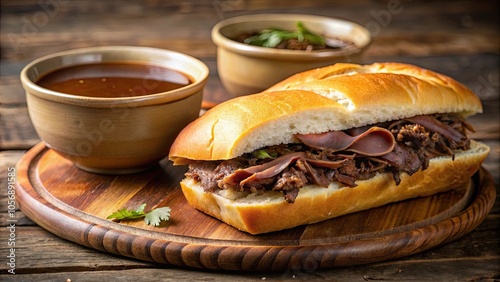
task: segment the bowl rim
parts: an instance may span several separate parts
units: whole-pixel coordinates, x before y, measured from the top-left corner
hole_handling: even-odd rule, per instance
[[[233,52],[248,55],[270,59],[290,59],[290,55],[296,60],[301,60],[322,59],[334,57],[348,56],[354,53],[358,53],[365,49],[372,41],[372,37],[368,29],[354,22],[348,20],[332,17],[307,14],[291,14],[268,13],[264,14],[251,14],[233,17],[221,21],[214,25],[211,32],[212,40],[218,47],[222,47]],[[302,50],[294,50],[280,49],[250,45],[235,41],[224,36],[220,31],[224,27],[244,22],[259,22],[265,20],[282,22],[297,21],[297,18],[304,22],[311,21],[323,21],[350,25],[353,29],[357,29],[364,37],[360,44],[352,48],[346,48],[322,50],[318,50],[310,52],[305,52]]]
[[[47,100],[75,105],[94,107],[116,107],[143,106],[173,102],[195,94],[202,91],[208,80],[209,74],[209,68],[204,62],[192,56],[179,52],[171,50],[152,47],[140,46],[132,46],[118,45],[116,46],[101,46],[77,48],[54,53],[37,58],[26,65],[20,72],[20,79],[23,87],[27,95],[34,95]],[[55,91],[39,86],[29,76],[29,72],[35,69],[37,65],[46,61],[60,58],[102,54],[112,54],[118,52],[118,53],[129,52],[147,52],[160,55],[173,57],[192,64],[199,70],[199,79],[185,86],[169,91],[140,96],[116,97],[96,97],[77,95]],[[162,66],[161,64],[155,64],[154,61],[148,61],[139,59],[121,60],[117,59],[116,61],[144,63]],[[61,68],[82,64],[103,62],[96,59],[97,61],[64,64],[49,71],[51,71]],[[182,70],[176,70],[184,73]]]

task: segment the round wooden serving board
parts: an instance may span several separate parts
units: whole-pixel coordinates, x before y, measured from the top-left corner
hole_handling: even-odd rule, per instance
[[[493,206],[495,198],[495,187],[491,177],[483,168],[461,189],[424,198],[414,199],[344,216],[319,223],[262,235],[251,235],[237,230],[190,207],[183,196],[178,184],[183,177],[186,167],[174,167],[167,160],[147,172],[120,176],[91,174],[80,170],[41,143],[27,152],[19,162],[17,168],[18,179],[17,194],[21,210],[36,223],[58,236],[85,246],[114,254],[171,265],[210,269],[261,271],[280,271],[288,269],[312,270],[376,262],[403,257],[423,251],[456,239],[468,233],[481,223]],[[143,203],[147,204],[146,211],[153,208],[167,206],[172,209],[171,220],[158,227],[148,226],[142,220],[115,222],[105,218],[114,211],[124,208],[134,209]]]

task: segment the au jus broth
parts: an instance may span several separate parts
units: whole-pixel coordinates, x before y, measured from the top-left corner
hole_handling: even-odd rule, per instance
[[[75,65],[59,69],[44,75],[35,83],[40,86],[58,92],[82,96],[111,98],[116,97],[129,97],[149,95],[169,91],[186,86],[193,82],[188,76],[180,72],[164,67],[145,64],[133,63],[102,63]]]

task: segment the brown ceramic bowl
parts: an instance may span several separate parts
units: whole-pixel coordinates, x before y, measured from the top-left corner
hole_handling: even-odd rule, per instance
[[[40,138],[52,149],[64,157],[72,161],[81,169],[92,172],[110,174],[134,173],[149,168],[167,155],[171,144],[182,128],[199,116],[202,98],[202,92],[207,80],[209,71],[206,65],[198,59],[173,51],[144,47],[118,46],[114,47],[97,47],[78,49],[54,54],[37,59],[26,66],[19,75],[26,93],[29,114],[34,127]],[[191,77],[192,83],[171,91],[143,96],[116,98],[99,98],[73,95],[45,89],[36,84],[37,80],[46,73],[73,65],[105,62],[134,62],[144,64],[151,64],[172,69]]]
[[[212,40],[217,46],[217,64],[219,77],[223,85],[231,95],[236,96],[260,92],[280,81],[296,73],[307,70],[332,64],[338,62],[348,62],[359,63],[363,52],[371,41],[371,36],[367,29],[355,23],[344,20],[320,16],[296,14],[253,14],[226,19],[216,24],[212,30]],[[328,49],[311,51],[291,50],[253,46],[232,40],[238,35],[244,32],[257,31],[268,28],[280,28],[290,30],[295,30],[297,21],[301,21],[307,29],[317,34],[323,35],[326,39],[335,38],[350,41],[353,45],[338,49]]]

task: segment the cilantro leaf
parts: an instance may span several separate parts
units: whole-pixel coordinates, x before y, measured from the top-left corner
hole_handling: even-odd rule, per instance
[[[124,220],[131,220],[135,219],[144,218],[145,223],[149,225],[158,226],[162,220],[168,221],[170,217],[170,213],[171,209],[169,207],[165,207],[154,209],[145,214],[144,210],[147,204],[142,204],[134,210],[121,209],[113,213],[106,218],[109,219],[115,219],[119,221]]]
[[[147,225],[158,226],[161,222],[162,220],[169,221],[171,209],[168,207],[161,207],[163,208],[158,208],[151,211],[146,214],[144,219]]]
[[[132,210],[122,209],[115,212],[108,216],[107,219],[111,219],[113,218],[119,220],[130,219],[134,219],[141,218],[145,216],[144,209],[146,205],[147,204],[142,204],[142,205],[137,208],[138,209]]]

